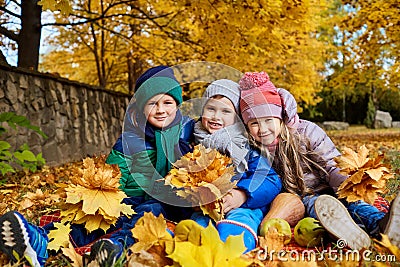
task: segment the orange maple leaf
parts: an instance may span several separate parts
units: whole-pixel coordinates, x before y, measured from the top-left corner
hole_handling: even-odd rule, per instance
[[[127,197],[125,193],[119,189],[119,179],[121,175],[119,169],[114,165],[106,164],[104,156],[94,160],[90,158],[83,159],[83,164],[84,168],[75,170],[75,175],[71,178],[73,183],[64,188],[66,195],[65,203],[62,208],[61,212],[62,222],[68,221],[80,224],[84,224],[86,229],[90,232],[99,228],[105,231],[113,224],[115,224],[121,214],[130,215],[136,213],[127,205],[120,202]]]
[[[234,167],[230,158],[221,154],[215,149],[205,147],[200,144],[194,147],[194,151],[183,156],[175,163],[173,168],[165,178],[165,184],[178,189],[176,193],[179,196],[186,199],[202,209],[204,214],[207,214],[216,221],[223,219],[222,203],[218,202],[221,198],[231,190],[235,186],[237,181],[230,181],[234,174]]]
[[[135,226],[131,231],[133,236],[138,241],[130,248],[134,252],[139,252],[142,250],[148,251],[152,247],[157,245],[162,247],[165,249],[171,243],[173,239],[171,235],[167,230],[167,224],[162,214],[156,217],[150,212],[146,212],[138,221]]]
[[[360,148],[358,153],[348,148],[344,148],[342,156],[335,158],[336,161],[339,168],[341,168],[341,173],[349,175],[349,177],[338,187],[338,198],[345,198],[349,202],[353,202],[358,200],[362,200],[373,205],[374,200],[378,197],[380,193],[385,193],[387,180],[393,177],[393,175],[390,170],[390,167],[382,163],[384,156],[383,154],[379,155],[375,158],[369,158],[369,151],[363,144]]]
[[[72,267],[81,267],[85,266],[83,264],[82,256],[76,252],[72,244],[70,243],[69,242],[69,246],[65,248],[61,248],[62,251],[64,255],[68,257],[71,261],[70,263]],[[92,265],[88,264],[90,265],[88,266],[94,266]]]

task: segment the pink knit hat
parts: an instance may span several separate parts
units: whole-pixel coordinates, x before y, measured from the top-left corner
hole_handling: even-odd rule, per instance
[[[246,72],[239,82],[241,92],[240,109],[244,123],[247,124],[250,119],[264,117],[274,117],[282,119],[283,107],[282,101],[275,86],[270,80],[268,74],[264,72]]]

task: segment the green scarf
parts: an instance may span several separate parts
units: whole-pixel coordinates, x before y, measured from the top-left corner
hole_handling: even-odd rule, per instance
[[[178,124],[168,129],[164,130],[155,130],[155,141],[157,153],[156,168],[157,171],[161,177],[159,178],[165,177],[171,169],[171,162],[173,163],[177,160],[175,154],[175,146],[178,144],[182,126],[180,122]]]

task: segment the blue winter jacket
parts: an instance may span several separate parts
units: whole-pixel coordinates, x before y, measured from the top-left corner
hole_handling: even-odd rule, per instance
[[[254,209],[259,208],[265,213],[268,209],[270,204],[276,196],[280,193],[282,186],[281,180],[278,175],[268,162],[266,158],[262,156],[258,150],[250,149],[248,156],[248,169],[246,172],[237,174],[233,177],[234,180],[238,180],[237,187],[245,192],[247,196],[247,201],[240,207],[245,208]]]

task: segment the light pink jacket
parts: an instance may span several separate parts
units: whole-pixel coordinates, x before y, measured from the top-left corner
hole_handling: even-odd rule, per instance
[[[297,112],[297,104],[292,94],[285,89],[279,88],[278,91],[283,101],[284,107],[284,111],[288,117],[285,123],[293,128],[297,128],[298,132],[310,142],[308,144],[304,144],[306,151],[312,151],[319,155],[312,159],[317,162],[324,162],[325,168],[327,174],[320,170],[316,169],[310,173],[306,173],[304,178],[306,186],[311,189],[316,193],[320,193],[324,190],[330,187],[336,192],[341,183],[347,178],[347,176],[340,174],[334,158],[341,155],[332,141],[323,129],[316,124],[310,121],[299,119]]]

